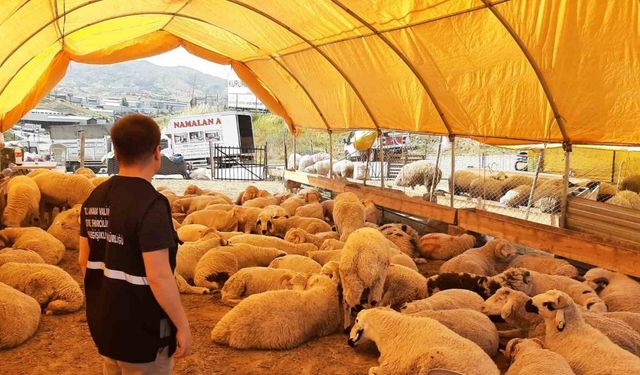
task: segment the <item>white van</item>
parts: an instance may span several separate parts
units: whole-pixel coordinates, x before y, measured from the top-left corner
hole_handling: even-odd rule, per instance
[[[400,153],[409,145],[410,141],[409,133],[403,132],[383,132],[384,142],[384,152],[387,154],[395,154]],[[356,132],[350,132],[348,136],[344,141],[344,158],[352,161],[359,160],[366,160],[367,151],[360,151],[356,150],[354,143]],[[379,160],[379,136],[371,146],[372,154],[372,160]]]

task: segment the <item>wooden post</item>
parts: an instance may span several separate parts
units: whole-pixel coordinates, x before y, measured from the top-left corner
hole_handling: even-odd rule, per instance
[[[536,188],[539,175],[541,169],[544,162],[544,149],[546,149],[546,144],[545,144],[544,148],[540,153],[537,164],[533,182],[528,201],[527,206],[525,217],[525,220],[528,220],[530,212],[531,207],[534,202],[533,201],[534,192]]]
[[[293,170],[297,170],[297,144],[295,135],[293,135],[293,151],[294,155],[293,160],[293,167],[292,165]]]
[[[81,129],[78,133],[79,137],[79,156],[80,168],[83,168],[85,165],[85,142],[86,144],[85,131]]]
[[[564,144],[565,153],[565,162],[563,180],[563,189],[561,199],[561,207],[559,227],[564,228],[566,227],[568,196],[569,183],[570,171],[570,158],[572,149],[571,144]]]
[[[214,148],[214,141],[212,140],[209,141],[210,160],[211,180],[213,180],[215,179],[215,167]]]
[[[433,202],[434,195],[436,182],[436,174],[438,173],[434,173],[432,177],[432,180],[429,193],[429,202]],[[436,157],[435,168],[436,172],[438,170],[439,162],[441,154],[442,144],[442,136],[440,136],[439,139],[438,148]],[[437,199],[436,202],[437,204]]]
[[[384,146],[384,135],[382,130],[378,128],[379,138],[379,147],[380,169],[380,177],[381,189],[384,189],[385,178],[384,173],[384,161],[385,157]]]
[[[328,130],[329,140],[329,153],[330,157],[329,162],[330,171],[329,172],[329,178],[333,179],[334,178],[333,167],[333,143],[332,130],[330,129]]]
[[[455,191],[455,136],[451,135],[450,134],[451,160],[451,172],[449,181],[450,187],[450,207],[454,209]]]
[[[283,143],[284,161],[284,170],[288,170],[288,159],[287,150],[286,133],[283,137]]]
[[[363,184],[365,187],[367,182],[369,171],[369,164],[371,152],[371,148],[370,147],[367,151],[367,157],[365,167],[365,175],[363,183]]]

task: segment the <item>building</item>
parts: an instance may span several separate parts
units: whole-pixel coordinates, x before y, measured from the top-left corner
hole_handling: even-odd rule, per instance
[[[265,111],[267,110],[265,106],[250,90],[240,79],[229,79],[228,81],[227,106],[232,109],[245,110]]]

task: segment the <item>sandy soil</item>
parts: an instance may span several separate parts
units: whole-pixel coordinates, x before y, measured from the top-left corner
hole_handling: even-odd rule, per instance
[[[347,335],[337,334],[312,341],[293,350],[287,351],[240,351],[211,343],[209,336],[214,325],[230,308],[220,304],[216,297],[208,295],[181,295],[191,326],[193,338],[193,354],[176,362],[174,374],[282,374],[308,375],[315,374],[366,374],[369,368],[377,364],[378,353],[374,345],[369,344],[353,349],[347,346]],[[0,351],[0,374],[58,374],[101,374],[101,361],[89,333],[84,310],[75,313],[57,316],[43,316],[37,334],[18,348]],[[245,187],[247,183],[196,181],[198,185],[227,193],[233,197]],[[77,251],[68,251],[59,266],[66,270],[82,285],[82,281],[77,261]],[[155,186],[166,186],[179,193],[193,181],[171,180],[154,181]],[[426,277],[436,272],[442,262],[431,262],[420,265],[421,271]],[[282,191],[282,182],[260,182],[258,186],[273,192]],[[498,362],[503,364],[504,360],[499,358]]]

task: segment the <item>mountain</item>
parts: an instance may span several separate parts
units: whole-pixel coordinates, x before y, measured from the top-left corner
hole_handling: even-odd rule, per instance
[[[64,78],[57,86],[54,91],[71,93],[77,96],[97,95],[101,96],[118,95],[144,95],[159,98],[168,98],[186,101],[190,100],[192,96],[192,91],[199,97],[207,96],[226,95],[227,81],[188,67],[164,67],[140,60],[108,65],[91,65],[72,62]]]

